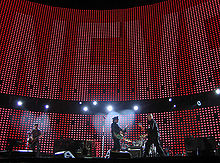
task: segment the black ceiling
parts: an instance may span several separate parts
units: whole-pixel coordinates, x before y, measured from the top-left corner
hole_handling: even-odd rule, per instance
[[[29,1],[42,4],[48,5],[56,7],[69,8],[76,9],[95,10],[104,10],[117,9],[121,9],[130,8],[138,6],[149,5],[165,1],[167,0],[101,0],[103,1],[99,0],[27,0]]]

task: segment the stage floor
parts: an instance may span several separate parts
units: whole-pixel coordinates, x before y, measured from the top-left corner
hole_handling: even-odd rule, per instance
[[[208,163],[220,162],[220,156],[213,156],[209,155],[205,156],[196,156],[192,157],[188,156],[175,156],[157,157],[137,158],[130,159],[122,158],[117,158],[111,159],[113,158],[108,159],[96,157],[75,158],[57,158],[53,156],[55,155],[44,154],[46,153],[40,153],[40,157],[36,159],[36,157],[32,151],[29,151],[22,150],[18,151],[12,151],[11,153],[7,151],[0,151],[0,162],[36,162],[40,163],[45,162],[49,163],[51,161],[70,162],[78,162],[82,163],[82,161],[91,162],[97,162],[95,163],[102,162],[124,162],[128,163],[128,161],[132,161],[134,163],[138,163],[142,162],[149,163],[153,163],[158,162],[163,163],[164,161],[169,163],[173,162],[178,163],[182,162],[186,163],[193,162],[193,163],[197,162],[201,163],[205,161]]]
[[[196,163],[198,162],[201,163],[205,161],[207,163],[216,163],[220,161],[220,157],[218,156],[213,156],[207,157],[209,156],[201,157],[202,156],[197,157],[179,156],[159,157],[138,158],[132,159],[125,159],[121,158],[113,159],[97,158],[93,157],[81,158],[55,158],[51,156],[47,156],[49,157],[34,158],[36,157],[30,158],[20,158],[0,157],[0,162],[37,162],[39,163],[46,162],[48,163],[52,161],[67,162],[75,162],[73,163],[79,162],[81,163],[85,161],[86,162],[104,163],[105,162],[120,162],[120,163],[124,162],[128,163],[128,161],[132,161],[134,163],[138,163],[142,162],[149,163],[153,163],[157,162],[162,163],[166,162],[171,163],[181,163],[179,162],[187,163],[191,162]]]

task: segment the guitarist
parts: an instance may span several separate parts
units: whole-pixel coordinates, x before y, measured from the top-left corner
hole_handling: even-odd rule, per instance
[[[153,118],[153,115],[152,114],[148,114],[147,117],[148,121],[148,125],[151,126],[146,130],[145,131],[147,132],[148,136],[148,140],[145,145],[145,148],[143,157],[146,157],[149,153],[150,148],[153,143],[156,147],[156,149],[159,155],[161,156],[165,156],[165,154],[160,144],[159,137],[160,139],[160,136],[158,126],[156,122]]]
[[[114,146],[112,150],[112,151],[119,152],[121,148],[120,143],[120,137],[121,133],[122,133],[126,132],[126,128],[123,130],[119,127],[117,123],[118,123],[119,119],[118,120],[118,116],[111,118],[113,119],[113,123],[111,125],[111,131],[114,144]],[[123,137],[122,135],[121,137]]]
[[[34,127],[30,134],[31,135],[29,139],[30,148],[34,151],[32,152],[37,152],[36,155],[38,158],[39,156],[40,150],[39,139],[41,135],[41,132],[39,128],[38,129],[38,124],[34,124]],[[37,151],[35,151],[35,147],[37,147]]]

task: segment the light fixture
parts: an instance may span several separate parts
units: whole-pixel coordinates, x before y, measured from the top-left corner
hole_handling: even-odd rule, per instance
[[[215,90],[215,93],[219,95],[220,93],[220,89],[219,88]]]
[[[18,106],[22,106],[23,102],[22,101],[18,101],[17,104]]]
[[[201,101],[197,101],[197,105],[200,106],[201,106]]]
[[[43,107],[45,107],[45,109],[49,109],[49,105],[47,104]]]
[[[107,109],[109,112],[113,110],[113,107],[111,106],[107,106]]]
[[[139,108],[138,107],[138,106],[135,105],[133,108],[136,112]]]
[[[95,101],[94,100],[93,105],[97,105],[97,101]]]
[[[83,111],[87,112],[88,111],[88,107],[84,107],[83,110]]]

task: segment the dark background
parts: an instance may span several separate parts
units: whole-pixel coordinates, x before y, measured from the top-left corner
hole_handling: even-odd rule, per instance
[[[123,9],[128,8],[145,5],[149,5],[165,1],[167,0],[101,0],[103,1],[99,0],[27,0],[31,2],[39,3],[56,7],[70,8],[75,9],[87,9],[100,10],[119,9]]]

